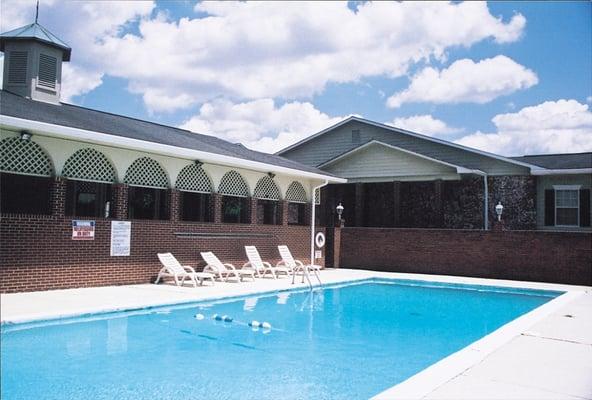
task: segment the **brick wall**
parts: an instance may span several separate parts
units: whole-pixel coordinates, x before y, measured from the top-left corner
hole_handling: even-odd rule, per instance
[[[369,228],[346,228],[341,229],[340,263],[341,267],[389,271],[478,277],[502,279],[537,281],[585,285],[592,285],[592,233],[567,232],[519,231],[497,231],[425,229]]]
[[[96,219],[95,241],[72,241],[71,236],[71,219],[60,216],[33,216],[4,214],[0,220],[0,293],[12,292],[153,282],[160,268],[156,255],[159,252],[172,252],[181,263],[197,267],[202,265],[199,251],[214,251],[223,262],[230,262],[241,267],[245,261],[244,245],[257,245],[263,259],[275,263],[280,260],[276,245],[288,244],[295,258],[308,262],[310,257],[310,226],[227,224],[204,224],[187,222],[132,220],[131,256],[127,257],[110,257],[110,220]],[[219,238],[182,235],[177,233],[218,234],[244,234],[248,237]],[[316,260],[317,265],[325,260]],[[254,234],[262,236],[247,236]]]

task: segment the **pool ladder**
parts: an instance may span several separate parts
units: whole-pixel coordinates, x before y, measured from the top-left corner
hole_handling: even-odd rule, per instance
[[[309,266],[304,265],[302,268],[303,273],[302,282],[303,284],[305,279],[306,278],[309,288],[309,290],[313,291],[313,285],[311,279],[310,280]],[[319,286],[323,284],[322,283],[320,279],[320,277],[316,269],[312,269],[313,273],[316,278],[317,278]],[[297,269],[293,269],[292,284],[296,283],[295,282],[296,273]]]

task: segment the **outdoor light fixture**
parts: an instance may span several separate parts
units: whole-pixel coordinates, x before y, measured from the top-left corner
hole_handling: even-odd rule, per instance
[[[336,211],[338,215],[338,219],[341,220],[341,218],[344,208],[340,202],[336,208]]]
[[[274,173],[270,172],[268,172],[267,174],[271,179],[275,179],[274,178],[276,175]]]
[[[32,134],[26,131],[22,131],[20,135],[21,140],[26,141],[30,141],[32,136]]]
[[[498,221],[501,221],[501,216],[504,208],[500,201],[495,207],[495,211],[498,217]]]
[[[194,162],[195,164],[198,168],[202,166],[203,164],[204,163],[199,160],[195,160]]]

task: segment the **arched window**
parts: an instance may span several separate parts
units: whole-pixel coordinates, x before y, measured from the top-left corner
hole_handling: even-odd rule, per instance
[[[129,185],[128,198],[128,210],[130,219],[169,219],[169,212],[168,189],[169,185],[166,173],[158,162],[148,157],[143,157],[134,161],[127,171],[123,182]]]
[[[51,177],[54,172],[50,158],[41,146],[29,139],[22,139],[18,137],[11,137],[0,141],[0,201],[2,213],[43,214],[50,214],[50,201]]]
[[[66,215],[71,216],[100,217],[109,217],[113,198],[112,184],[117,180],[114,167],[104,154],[92,148],[84,148],[75,152],[66,162],[62,171],[62,176],[68,179],[66,193]]]
[[[288,224],[293,225],[306,225],[307,222],[305,213],[306,211],[307,196],[304,188],[300,182],[294,181],[289,186],[286,195],[286,199],[288,202]]]
[[[211,194],[213,190],[212,182],[202,167],[193,163],[184,167],[180,172],[174,187],[180,191],[180,216],[181,220],[188,221],[211,222]]]
[[[262,224],[269,224],[274,225],[282,223],[281,214],[281,209],[279,201],[280,199],[280,193],[279,189],[273,180],[270,175],[266,175],[257,182],[254,193],[254,197],[257,198],[257,223]]]
[[[222,222],[229,223],[249,223],[249,218],[250,210],[248,198],[250,194],[248,186],[243,177],[237,172],[232,170],[226,173],[221,180],[218,191],[222,196]]]

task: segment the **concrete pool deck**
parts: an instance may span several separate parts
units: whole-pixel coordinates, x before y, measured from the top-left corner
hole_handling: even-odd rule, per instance
[[[478,341],[440,361],[405,381],[377,395],[375,399],[404,399],[408,398],[441,399],[592,399],[592,309],[592,288],[576,286],[444,276],[388,273],[360,270],[323,270],[321,277],[324,285],[370,278],[411,279],[428,281],[566,291],[567,293],[520,317]],[[8,294],[0,295],[1,323],[18,323],[77,316],[88,314],[191,302],[233,296],[241,296],[273,291],[308,287],[297,279],[297,284],[291,285],[291,279],[258,279],[254,282],[234,283],[217,283],[213,286],[181,287],[148,284],[74,289]]]

